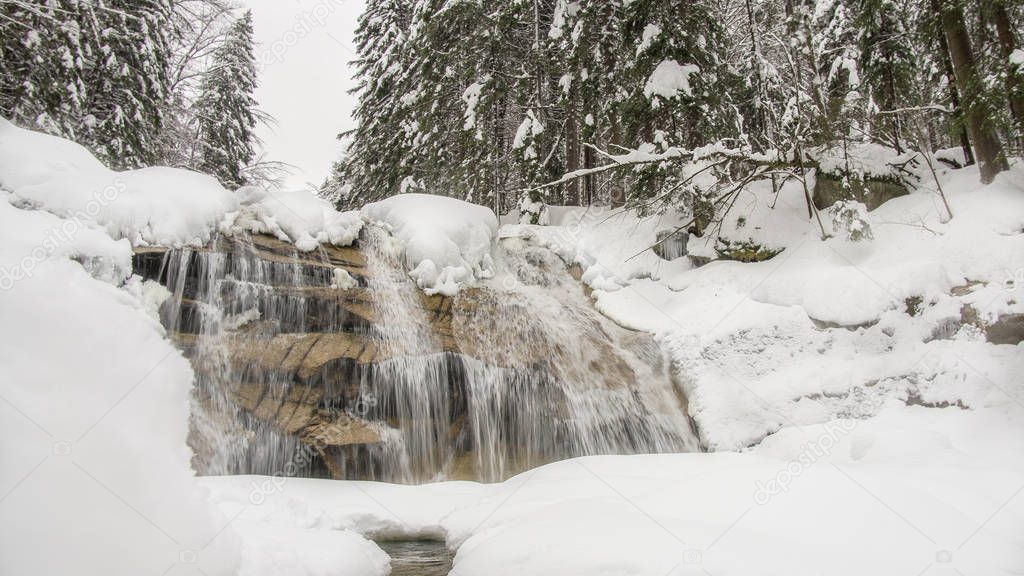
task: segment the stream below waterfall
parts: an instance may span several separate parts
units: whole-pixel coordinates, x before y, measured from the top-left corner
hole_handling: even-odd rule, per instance
[[[262,474],[381,480],[408,483],[456,479],[498,481],[547,462],[581,455],[680,452],[698,449],[682,397],[659,345],[649,335],[621,328],[596,311],[583,287],[562,260],[547,249],[518,238],[502,240],[495,248],[496,276],[453,297],[425,296],[404,270],[402,248],[386,231],[369,225],[353,248],[325,247],[306,254],[268,236],[222,237],[205,249],[143,250],[136,255],[136,271],[165,285],[172,294],[161,309],[162,321],[196,370],[191,444],[200,474]]]
[[[404,540],[402,541],[378,541],[377,543],[381,548],[391,559],[391,571],[389,576],[446,576],[452,568],[453,555],[447,548],[445,542],[432,540]]]

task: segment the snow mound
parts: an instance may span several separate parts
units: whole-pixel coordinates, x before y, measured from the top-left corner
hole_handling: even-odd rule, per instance
[[[236,573],[237,542],[228,520],[209,504],[190,470],[191,453],[186,444],[193,373],[189,364],[166,338],[154,312],[165,292],[130,275],[132,251],[129,242],[46,212],[18,209],[8,202],[9,193],[0,193],[0,356],[0,495],[0,572],[24,574],[160,574],[179,564],[194,564],[210,576]],[[74,148],[66,161],[89,163]],[[6,149],[0,156],[6,166],[10,159]]]
[[[98,225],[116,239],[127,238],[134,246],[147,245],[181,246],[206,244],[228,212],[239,210],[235,195],[225,189],[211,176],[176,168],[154,167],[119,172],[108,169],[83,147],[65,139],[19,128],[0,117],[0,186],[12,192],[10,202],[20,206],[39,208],[83,225]]]
[[[900,176],[895,166],[905,164],[917,154],[913,152],[898,154],[894,148],[871,142],[853,142],[844,147],[838,146],[827,148],[821,148],[810,151],[809,155],[818,162],[820,172],[836,176],[848,174],[863,178],[888,178],[898,180]]]
[[[238,530],[242,539],[242,564],[238,576],[278,576],[282,575],[309,576],[386,576],[390,570],[390,559],[376,544],[351,531],[305,529],[288,526],[238,521]]]
[[[950,555],[964,573],[1012,574],[1023,568],[1019,525],[1024,503],[1014,497],[1024,477],[1005,457],[1024,448],[1019,435],[1019,408],[1015,428],[993,414],[922,409],[866,422],[843,420],[804,429],[793,429],[758,453],[733,453],[587,457],[554,463],[489,487],[477,504],[460,507],[444,519],[449,547],[457,547],[452,576],[558,576],[566,574],[629,574],[639,576],[742,575],[787,574],[795,576],[917,573],[929,560]],[[1004,453],[996,449],[1009,434],[1015,437]]]
[[[357,238],[363,223],[357,211],[338,212],[330,203],[308,191],[270,191],[254,186],[247,186],[238,190],[237,195],[242,207],[232,224],[231,229],[274,235],[281,240],[293,243],[299,251],[312,251],[321,244],[348,246]]]
[[[455,295],[463,285],[494,276],[494,268],[490,250],[498,227],[497,218],[489,208],[447,197],[414,193],[406,193],[364,206],[361,212],[365,220],[388,229],[403,245],[405,263],[410,275],[427,294]]]

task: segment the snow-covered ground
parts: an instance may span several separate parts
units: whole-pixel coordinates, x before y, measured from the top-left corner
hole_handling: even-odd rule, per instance
[[[456,551],[453,576],[634,574],[639,575],[791,575],[1014,574],[1023,567],[1022,536],[1024,469],[1006,457],[1024,450],[1021,430],[987,412],[913,408],[863,421],[845,420],[783,431],[749,453],[731,453],[586,457],[543,466],[499,484],[448,483],[413,487],[358,482],[244,477],[203,478],[227,513],[240,520],[296,530],[346,530],[374,537],[444,537]]]
[[[928,184],[865,215],[874,239],[853,242],[822,213],[832,238],[822,241],[795,182],[775,197],[767,186],[754,186],[741,195],[723,229],[726,236],[782,251],[761,263],[664,261],[648,249],[660,233],[680,225],[677,218],[551,207],[547,226],[499,225],[491,211],[446,198],[406,195],[342,215],[311,194],[224,189],[209,177],[167,167],[114,173],[72,143],[16,128],[0,119],[0,560],[4,573],[384,575],[389,562],[372,538],[442,538],[457,551],[453,575],[914,574],[1024,574],[1024,346],[987,343],[983,328],[1007,314],[1024,312],[1024,167],[1018,165],[983,188],[973,167],[940,173],[954,219]],[[249,477],[194,479],[185,442],[191,368],[162,332],[154,310],[167,291],[130,275],[132,246],[202,244],[220,229],[270,232],[306,251],[322,243],[350,244],[365,221],[386,225],[403,245],[409,270],[424,290],[449,294],[493,273],[492,254],[511,235],[545,245],[582,270],[599,309],[622,325],[651,332],[664,344],[707,453],[582,458],[548,465],[498,484],[447,483],[415,487],[368,483]],[[689,242],[690,252],[707,255],[715,248],[697,237]]]

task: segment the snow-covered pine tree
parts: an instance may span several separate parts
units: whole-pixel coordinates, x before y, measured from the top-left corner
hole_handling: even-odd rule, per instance
[[[875,132],[872,136],[902,152],[905,146],[902,124],[902,114],[894,111],[900,108],[907,108],[917,100],[913,91],[913,79],[917,65],[906,20],[905,6],[897,0],[860,0],[856,21],[860,52],[860,68],[869,95],[877,110],[874,116]]]
[[[19,2],[0,2],[0,114],[26,126],[32,126],[54,134],[75,139],[83,116],[89,92],[86,75],[93,59],[93,51],[96,46],[93,14],[89,5],[67,0],[54,0],[37,6]]]
[[[345,158],[341,163],[342,173],[334,178],[339,182],[343,180],[362,195],[339,207],[344,208],[375,200],[394,193],[403,179],[402,168],[409,156],[409,149],[405,142],[405,133],[413,124],[408,98],[402,98],[410,92],[410,69],[406,43],[414,7],[412,0],[384,0],[369,3],[359,20],[355,35],[355,45],[359,55],[354,62],[359,83],[354,90],[360,99],[353,113],[357,127],[341,136],[348,142]]]
[[[254,147],[256,140],[254,132],[257,120],[256,103],[253,94],[256,87],[256,71],[254,58],[252,16],[250,11],[246,11],[230,27],[223,42],[214,53],[212,67],[204,76],[196,109],[200,147],[199,168],[216,176],[225,186],[236,187],[245,184],[244,169],[251,164],[255,156]]]
[[[170,49],[167,34],[172,8],[171,0],[108,0],[95,8],[97,46],[94,50],[94,64],[89,70],[87,82],[88,96],[79,139],[95,150],[108,164],[118,167],[135,167],[154,163],[159,154],[163,112],[168,99],[168,78]]]

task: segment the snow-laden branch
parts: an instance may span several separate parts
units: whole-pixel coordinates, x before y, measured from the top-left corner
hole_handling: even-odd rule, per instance
[[[679,147],[670,147],[658,152],[645,148],[634,149],[622,154],[613,154],[590,143],[584,143],[585,146],[594,150],[609,162],[600,166],[575,170],[564,174],[556,180],[521,190],[521,192],[531,192],[558,186],[581,178],[625,167],[634,167],[670,161],[695,162],[705,160],[737,160],[760,166],[776,166],[784,162],[777,153],[757,153],[745,148],[731,148],[719,143],[691,149]]]

